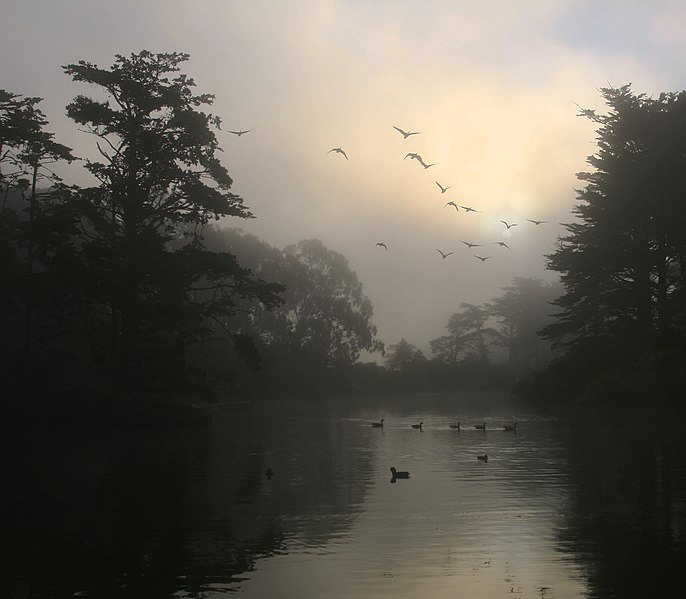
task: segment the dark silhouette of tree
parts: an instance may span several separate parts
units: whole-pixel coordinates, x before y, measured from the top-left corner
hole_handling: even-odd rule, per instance
[[[99,363],[129,388],[177,387],[188,378],[187,349],[206,335],[208,319],[219,322],[236,307],[239,298],[254,298],[268,305],[278,304],[277,288],[264,285],[238,264],[234,256],[209,252],[202,245],[202,228],[209,222],[226,216],[253,217],[239,196],[231,192],[232,178],[216,157],[219,147],[214,130],[220,126],[220,119],[199,109],[212,103],[213,95],[193,93],[194,81],[180,72],[180,65],[190,58],[184,53],[155,54],[144,50],[127,58],[118,54],[110,70],[83,61],[63,67],[73,80],[97,86],[106,99],[98,100],[79,95],[67,108],[67,114],[95,137],[100,160],[86,160],[86,167],[99,182],[99,186],[83,191],[80,204],[85,288],[92,344]]]
[[[546,338],[569,346],[568,358],[579,358],[578,372],[587,369],[586,376],[618,367],[628,369],[641,355],[671,347],[683,347],[686,329],[686,304],[684,300],[686,273],[686,206],[683,201],[686,191],[686,92],[662,94],[656,99],[635,93],[627,86],[600,90],[610,110],[606,115],[583,109],[580,114],[598,124],[598,151],[587,159],[593,171],[577,173],[586,186],[577,192],[580,202],[572,212],[580,221],[566,225],[568,234],[560,239],[557,250],[549,256],[549,268],[560,272],[566,292],[555,302],[561,310],[555,322],[545,327],[543,333]],[[590,365],[584,358],[592,354],[600,358]]]
[[[68,147],[54,141],[54,135],[46,131],[47,119],[37,106],[41,99],[32,97],[26,98],[0,89],[0,193],[3,199],[0,214],[0,278],[5,285],[0,306],[4,354],[2,362],[7,371],[3,381],[22,379],[27,387],[33,379],[32,368],[46,363],[36,352],[57,336],[68,308],[62,285],[66,265],[74,254],[68,238],[73,229],[73,215],[68,202],[70,191],[52,170],[52,164],[60,160],[71,161],[75,159]]]
[[[405,373],[410,373],[415,370],[424,366],[427,361],[422,351],[403,337],[397,344],[390,345],[386,353],[385,359],[385,363],[388,369],[394,372]]]

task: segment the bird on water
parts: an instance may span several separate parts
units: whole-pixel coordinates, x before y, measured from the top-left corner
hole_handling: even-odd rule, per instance
[[[395,467],[391,467],[390,470],[392,473],[393,479],[407,479],[410,477],[410,473],[407,471],[397,471]]]
[[[477,458],[480,461],[482,461],[486,463],[488,462],[488,455],[486,454],[482,455],[478,455]]]
[[[382,417],[379,422],[372,422],[371,425],[372,427],[377,428],[383,428],[384,423],[384,419]]]
[[[455,429],[459,431],[461,430],[461,425],[459,421],[455,424],[450,424],[449,426],[450,428]]]
[[[513,425],[504,425],[503,428],[506,431],[510,431],[517,432],[517,430],[518,422],[514,422]]]
[[[481,424],[474,425],[474,428],[477,430],[481,430],[485,431],[486,429],[486,423],[484,422]]]
[[[412,428],[421,430],[423,426],[423,422],[418,423],[420,424],[415,424],[411,425],[412,427]]]

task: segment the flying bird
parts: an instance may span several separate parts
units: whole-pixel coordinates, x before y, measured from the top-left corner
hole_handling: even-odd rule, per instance
[[[482,263],[491,258],[493,257],[491,256],[483,257],[476,255],[473,256],[475,257],[482,261]]]
[[[417,153],[410,152],[403,158],[406,159],[409,157],[412,159],[422,160],[420,155]]]
[[[422,132],[416,131],[405,131],[396,126],[393,126],[394,130],[395,129],[403,135],[404,139],[407,139],[409,136],[414,135],[420,134]]]
[[[442,194],[452,187],[452,186],[443,187],[438,181],[435,181],[435,182],[440,189]]]
[[[499,221],[501,222],[506,226],[508,230],[513,227],[518,225],[516,224],[518,223],[514,223],[510,224],[503,220]]]
[[[467,212],[476,212],[480,213],[483,211],[480,211],[468,206],[464,206],[460,205],[460,207],[464,209]]]
[[[249,132],[253,130],[240,130],[238,131],[228,131],[228,133],[231,133],[240,137],[240,136]]]
[[[465,244],[468,248],[477,247],[481,247],[481,245],[464,241],[461,241],[461,243]]]
[[[454,253],[452,252],[445,253],[439,249],[435,250],[440,253],[443,259],[447,258],[450,255]]]
[[[512,249],[504,242],[500,241],[492,243],[495,245],[498,245],[502,247],[504,247],[508,249]]]
[[[438,164],[439,163],[435,163],[427,164],[422,160],[421,156],[417,156],[417,159],[424,168],[425,169],[427,169]]]
[[[451,206],[453,206],[459,213],[459,209],[457,205],[454,201],[448,201],[444,207]]]
[[[528,221],[538,226],[538,225],[546,223],[550,222],[549,221],[539,220],[527,219],[527,221]]]
[[[336,147],[338,148],[333,148],[326,153],[335,152],[341,154],[348,160],[347,154],[345,152],[341,147]]]
[[[379,242],[374,245],[382,247],[387,251],[388,251],[388,248],[386,244],[382,242]]]

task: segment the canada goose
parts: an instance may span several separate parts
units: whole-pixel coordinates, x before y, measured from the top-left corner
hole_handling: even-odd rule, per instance
[[[499,241],[498,242],[494,242],[493,245],[499,245],[500,247],[504,247],[508,249],[511,249],[505,242]]]
[[[274,473],[274,471],[270,468],[272,467],[267,467],[267,469],[265,471],[265,475],[267,479],[271,479],[273,477]]]
[[[251,131],[252,130],[240,130],[238,131],[228,131],[228,133],[231,133],[236,135],[240,137],[241,136]]]
[[[410,477],[410,473],[407,471],[397,471],[395,467],[391,467],[390,470],[394,479],[407,479]]]
[[[474,429],[478,430],[482,430],[485,431],[486,429],[486,424],[484,421],[482,424],[474,425]]]
[[[400,128],[396,126],[392,127],[403,135],[404,139],[406,139],[410,136],[419,134],[422,132],[416,131],[405,131]]]
[[[439,249],[435,250],[440,253],[443,259],[444,259],[453,254],[453,252],[444,253],[444,252]]]
[[[464,241],[459,241],[464,244],[469,248],[471,249],[473,247],[481,247],[481,245]]]
[[[478,455],[477,458],[479,460],[484,462],[488,462],[488,455],[486,454],[482,455]]]
[[[457,205],[454,201],[450,201],[446,203],[445,207],[449,206],[453,206],[456,210],[457,211],[459,212],[459,209]]]
[[[508,230],[513,227],[516,226],[518,226],[517,223],[514,223],[510,224],[507,222],[503,220],[499,221],[501,222],[506,226]]]
[[[469,206],[465,206],[459,205],[467,212],[472,212],[481,213],[482,211],[477,210]]]
[[[347,154],[345,152],[341,147],[336,147],[338,148],[333,148],[326,153],[335,152],[341,154],[348,160]]]
[[[438,186],[441,191],[442,194],[452,187],[452,186],[443,187],[438,181],[435,181],[436,185]]]
[[[386,244],[382,242],[378,242],[374,245],[382,247],[387,251],[388,251],[388,248]]]
[[[377,428],[383,428],[384,419],[382,417],[379,422],[372,422],[371,425],[372,427]]]
[[[423,425],[423,422],[418,423],[420,424],[415,424],[411,425],[412,427],[412,428],[421,430]]]
[[[550,221],[538,220],[530,219],[526,219],[527,221],[532,223],[538,226],[538,225],[543,224],[548,222]]]
[[[504,425],[503,428],[506,431],[510,431],[517,432],[517,428],[518,424],[517,422],[514,422],[513,425]]]
[[[408,152],[404,158],[405,159],[407,159],[409,157],[412,159],[416,159],[421,161],[421,157],[418,153],[410,152],[409,153]]]
[[[449,427],[453,429],[457,429],[459,432],[461,425],[459,421],[455,424],[450,424]]]
[[[482,256],[474,255],[474,257],[475,257],[482,261],[482,263],[491,258],[492,258],[492,256],[480,257]]]

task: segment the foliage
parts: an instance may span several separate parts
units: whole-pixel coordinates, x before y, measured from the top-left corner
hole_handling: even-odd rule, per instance
[[[492,328],[485,326],[490,314],[486,307],[463,303],[460,306],[463,311],[454,313],[448,320],[447,328],[450,334],[430,341],[432,351],[440,362],[453,366],[464,360],[488,363],[489,359],[488,341],[494,337],[495,333]]]

